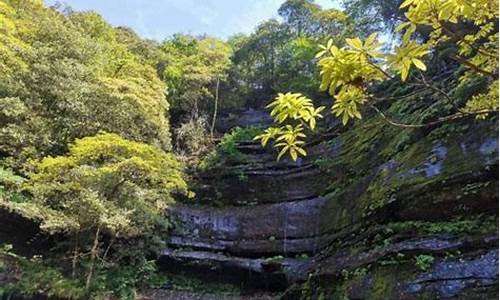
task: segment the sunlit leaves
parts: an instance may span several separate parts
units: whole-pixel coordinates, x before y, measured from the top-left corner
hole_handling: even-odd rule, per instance
[[[321,112],[324,110],[324,107],[315,108],[311,100],[299,93],[289,93],[283,94],[281,93],[266,107],[271,109],[271,115],[277,124],[292,123],[296,125],[286,124],[280,127],[273,127],[266,129],[264,133],[255,137],[254,140],[260,140],[262,145],[266,146],[268,142],[273,138],[276,142],[274,147],[281,148],[277,158],[279,159],[288,152],[290,156],[294,161],[300,156],[305,156],[306,152],[302,147],[305,142],[302,140],[307,136],[303,133],[304,126],[308,126],[312,131],[316,128],[317,119],[322,118]]]
[[[294,127],[292,125],[288,125],[284,126],[280,135],[276,139],[276,144],[273,146],[281,149],[278,155],[278,159],[288,152],[293,160],[297,160],[298,155],[306,156],[306,151],[301,147],[305,142],[298,139],[307,137],[303,132],[303,126],[300,124]]]
[[[358,38],[347,38],[346,41],[347,44],[353,48],[357,50],[361,50],[363,47],[363,42]]]
[[[379,61],[386,56],[378,50],[382,46],[377,40],[377,34],[373,33],[364,41],[358,38],[346,39],[347,46],[342,48],[335,47],[330,39],[327,45],[321,46],[323,50],[317,54],[318,57],[322,57],[318,63],[320,70],[321,80],[322,78],[320,89],[328,91],[333,96],[335,100],[332,106],[332,113],[341,119],[345,126],[351,118],[361,119],[361,114],[358,107],[366,101],[366,96],[364,91],[365,85],[371,82],[383,80],[385,76],[382,66]]]
[[[405,15],[408,20],[397,27],[396,31],[406,30],[403,36],[403,46],[393,59],[393,67],[401,72],[403,80],[408,76],[409,63],[425,72],[425,66],[420,60],[418,55],[426,53],[414,49],[424,46],[432,48],[443,42],[455,41],[458,49],[457,54],[451,57],[463,65],[467,69],[462,78],[472,75],[477,76],[487,76],[494,79],[498,76],[498,33],[493,29],[498,21],[499,11],[498,0],[406,0],[401,4],[401,8],[408,10]],[[495,107],[497,101],[490,97],[485,97],[486,93],[473,98],[466,105],[468,110],[481,108],[487,106],[491,108]],[[425,44],[417,46],[415,41],[409,41],[416,29],[416,25],[425,26],[432,29]],[[449,26],[457,23],[465,23],[473,25],[467,34],[463,34],[456,31],[457,25]],[[488,98],[490,103],[486,105]],[[412,58],[410,60],[404,58]]]
[[[285,94],[279,93],[275,100],[265,107],[272,109],[270,113],[277,123],[282,123],[289,119],[296,120],[301,120],[307,123],[314,130],[316,123],[316,118],[322,118],[320,112],[325,108],[323,107],[315,108],[311,100],[299,93],[291,94],[293,93],[287,93]]]
[[[337,117],[341,118],[343,125],[346,125],[350,119],[354,118],[361,119],[361,114],[358,109],[358,105],[362,104],[366,101],[364,92],[360,88],[349,86],[350,87],[343,88],[335,97],[336,100],[332,107],[332,113]]]
[[[368,57],[377,58],[383,57],[385,55],[381,52],[376,50],[383,45],[377,42],[377,33],[371,33],[367,38],[364,43],[358,38],[350,39],[346,39],[346,43],[350,46],[350,48],[361,55],[360,59],[368,59]]]
[[[475,112],[487,110],[498,110],[499,104],[498,100],[499,98],[499,83],[496,79],[489,87],[488,91],[486,93],[482,93],[474,96],[466,103],[466,110],[470,112]],[[479,119],[484,119],[489,115],[486,113],[484,114],[478,114],[477,117]]]
[[[53,232],[59,231],[86,230],[99,226],[112,233],[133,236],[139,234],[155,215],[161,214],[166,205],[173,202],[173,192],[187,192],[187,186],[183,178],[181,166],[173,155],[165,153],[153,146],[126,140],[115,134],[101,133],[96,136],[83,138],[72,144],[67,155],[47,158],[32,163],[28,188],[34,196],[33,205],[44,211],[56,212],[65,217],[53,219],[51,214],[45,212],[38,217],[42,223],[42,227]],[[23,206],[18,209],[30,209]]]
[[[418,44],[414,42],[411,42],[404,46],[396,48],[395,53],[388,56],[387,61],[392,68],[401,74],[401,78],[404,82],[408,77],[411,66],[414,65],[421,70],[426,71],[426,66],[420,59],[429,52],[426,46]]]
[[[280,128],[270,127],[265,130],[263,134],[258,135],[253,139],[256,140],[260,140],[263,147],[265,147],[269,141],[269,140],[274,139],[278,136],[282,134],[283,130],[284,129]]]

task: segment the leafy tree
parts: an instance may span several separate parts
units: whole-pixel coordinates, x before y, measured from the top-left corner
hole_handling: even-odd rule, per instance
[[[2,0],[1,23],[9,27],[0,31],[1,49],[2,53],[0,64],[5,65],[6,75],[0,79],[1,124],[0,137],[2,141],[0,154],[8,164],[18,169],[29,157],[41,157],[47,154],[60,154],[66,151],[66,145],[77,138],[95,134],[100,130],[118,133],[130,139],[154,144],[166,150],[170,149],[170,135],[166,115],[168,108],[164,92],[166,86],[159,80],[153,65],[129,50],[130,46],[121,41],[120,31],[113,28],[95,13],[76,13],[65,10],[65,14],[45,7],[41,1],[28,1]]]
[[[182,174],[181,166],[172,154],[166,154],[156,147],[123,139],[119,135],[108,133],[100,133],[95,136],[76,140],[69,148],[69,153],[63,156],[49,157],[32,163],[27,189],[34,197],[28,201],[18,202],[8,202],[2,201],[2,205],[40,223],[40,228],[50,234],[61,233],[72,236],[72,270],[74,276],[79,267],[86,266],[86,289],[91,289],[93,276],[98,257],[102,263],[113,263],[120,253],[111,254],[109,250],[112,245],[126,239],[141,237],[161,226],[168,226],[163,209],[174,201],[174,194],[178,193],[187,194],[187,187]],[[89,259],[82,260],[87,254]]]
[[[405,0],[400,7],[406,10],[407,21],[397,26],[394,31],[405,31],[400,43],[391,53],[379,52],[381,45],[377,40],[377,34],[373,33],[364,41],[359,38],[346,39],[347,46],[338,48],[331,39],[317,55],[321,72],[321,89],[327,91],[335,100],[331,110],[346,125],[349,120],[362,117],[358,107],[367,105],[380,114],[385,121],[392,125],[409,128],[425,127],[443,122],[474,115],[482,119],[489,114],[498,112],[498,30],[494,25],[498,17],[498,1],[490,1],[476,0],[467,2],[456,0]],[[466,70],[459,80],[465,81],[475,77],[481,77],[488,82],[488,89],[470,98],[463,108],[457,108],[458,112],[438,119],[426,124],[404,124],[392,120],[375,106],[376,99],[370,94],[368,88],[375,83],[395,79],[395,74],[399,75],[402,82],[406,82],[410,78],[453,103],[447,92],[429,82],[422,72],[428,70],[423,60],[439,47],[452,40],[456,46],[456,50],[452,50],[449,57],[461,64]],[[287,144],[277,143],[283,147],[279,157],[288,151],[295,161],[297,149],[292,153],[290,145],[300,146],[296,143],[298,135],[286,134],[272,127],[270,136],[260,136],[263,142],[275,137],[277,141],[287,140]],[[426,26],[431,28],[429,38],[423,41],[412,38],[418,26]],[[464,34],[460,29],[459,23],[472,24],[472,29]],[[299,109],[298,114],[303,114],[315,108],[303,108]],[[293,107],[293,104],[282,104],[281,107]],[[288,97],[288,101],[292,102],[296,99]]]
[[[315,4],[313,0],[287,0],[282,4],[278,10],[278,13],[293,30],[299,37],[305,34],[312,34],[318,30],[318,24],[314,17],[321,9],[319,5]]]
[[[229,93],[229,98],[243,98],[247,106],[261,107],[265,101],[280,91],[286,90],[295,91],[300,91],[310,97],[319,98],[324,98],[323,93],[318,92],[319,79],[315,66],[314,55],[319,50],[318,43],[322,43],[329,36],[335,37],[337,42],[342,44],[345,37],[362,30],[353,20],[337,9],[323,9],[312,1],[306,0],[290,0],[283,3],[279,10],[279,14],[283,18],[282,22],[272,19],[260,24],[252,34],[248,36],[237,35],[228,41],[233,46],[234,52],[229,80],[234,87]]]
[[[282,89],[302,90],[306,93],[314,94],[317,90],[315,80],[317,80],[313,59],[314,53],[318,50],[316,41],[306,36],[297,37],[293,34],[288,26],[275,20],[270,20],[258,26],[255,32],[247,37],[237,37],[239,41],[234,41],[235,47],[230,80],[237,88],[238,97],[246,98],[246,104],[255,107],[261,106],[264,100]]]
[[[345,9],[346,14],[350,17],[357,20],[361,26],[365,27],[364,32],[385,31],[391,32],[398,24],[405,20],[404,10],[400,8],[401,0],[344,0],[342,4]]]
[[[227,80],[227,72],[230,66],[230,57],[232,50],[227,44],[220,40],[213,38],[206,38],[201,40],[199,46],[200,50],[200,54],[204,61],[204,64],[207,65],[212,75],[212,85],[215,80],[215,90],[213,94],[214,101],[214,105],[212,121],[210,128],[210,133],[213,138],[218,107],[220,85],[221,81]]]
[[[260,24],[257,28],[254,33],[247,37],[238,37],[234,51],[232,73],[232,81],[238,85],[238,90],[242,92],[241,96],[246,98],[249,105],[259,107],[264,99],[275,93],[277,81],[277,76],[278,72],[277,67],[281,65],[281,60],[285,59],[284,55],[284,50],[286,43],[292,39],[290,34],[285,26],[273,19]]]
[[[191,118],[196,119],[205,111],[209,109],[204,107],[211,107],[215,119],[217,112],[217,103],[219,99],[219,90],[220,82],[226,79],[226,72],[230,62],[231,49],[227,44],[220,40],[208,37],[199,39],[191,36],[177,34],[171,39],[163,43],[161,47],[166,57],[166,66],[163,77],[169,88],[169,92],[175,115],[189,113]],[[214,105],[209,105],[211,99],[214,99]]]

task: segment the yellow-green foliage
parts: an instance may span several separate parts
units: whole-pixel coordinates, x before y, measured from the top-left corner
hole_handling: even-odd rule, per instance
[[[484,0],[465,1],[455,0],[408,0],[401,4],[401,9],[406,9],[407,21],[400,24],[395,30],[396,32],[405,31],[400,44],[395,47],[393,52],[385,53],[378,51],[382,44],[376,42],[377,38],[375,33],[370,35],[364,42],[360,38],[346,39],[347,46],[340,49],[333,44],[333,40],[329,41],[316,56],[321,58],[318,64],[321,70],[322,84],[320,89],[327,90],[335,99],[332,109],[337,116],[342,116],[342,121],[345,125],[349,119],[362,117],[355,104],[362,104],[370,100],[370,96],[366,90],[370,83],[393,78],[392,72],[400,75],[402,81],[406,81],[413,66],[421,71],[426,71],[427,67],[421,59],[442,44],[455,38],[459,53],[451,57],[465,66],[468,70],[464,76],[486,76],[496,80],[498,65],[498,33],[494,29],[494,24],[498,17],[498,1]],[[466,111],[472,113],[498,109],[497,97],[492,93],[497,85],[494,81],[489,92],[477,96],[470,100],[471,104],[466,105]],[[463,36],[449,25],[460,21],[473,23],[475,27],[474,33]],[[428,26],[433,28],[429,38],[423,42],[412,38],[418,26]]]
[[[254,140],[261,140],[262,145],[265,146],[271,138],[276,140],[274,147],[281,148],[277,158],[279,159],[288,152],[294,161],[298,158],[298,155],[306,156],[306,151],[303,149],[304,141],[300,139],[307,137],[303,132],[305,126],[312,130],[314,130],[318,118],[322,118],[321,112],[325,107],[314,108],[312,101],[299,93],[291,94],[293,93],[282,94],[280,93],[273,102],[268,105],[267,108],[272,108],[271,115],[276,123],[285,125],[278,127],[273,127],[266,129],[264,133],[255,137]]]
[[[21,203],[10,203],[12,208],[41,221],[41,227],[51,233],[60,231],[75,232],[98,228],[109,231],[112,235],[129,236],[140,234],[153,222],[154,216],[161,215],[165,207],[174,201],[172,194],[176,192],[187,193],[187,187],[182,175],[181,166],[172,154],[167,154],[153,146],[126,140],[115,134],[101,133],[96,136],[77,140],[70,146],[68,155],[55,157],[48,157],[33,163],[28,189],[33,195],[32,201]]]
[[[67,154],[54,157],[48,156],[40,160],[32,161],[27,165],[28,181],[19,180],[8,171],[0,172],[0,207],[39,223],[41,230],[50,235],[57,234],[66,237],[66,241],[58,244],[66,253],[63,258],[52,262],[49,254],[40,260],[43,264],[30,263],[23,266],[23,279],[17,281],[14,286],[20,293],[29,294],[33,290],[26,285],[24,278],[39,277],[39,292],[62,296],[67,283],[84,292],[82,299],[93,299],[92,293],[100,294],[105,291],[132,291],[148,279],[135,274],[141,270],[152,276],[156,270],[147,257],[156,255],[162,247],[162,240],[155,235],[165,234],[170,223],[164,209],[175,201],[174,196],[179,193],[189,196],[181,165],[173,154],[163,152],[158,147],[125,139],[116,134],[101,132],[95,136],[78,139],[70,145]],[[13,186],[23,187],[23,194],[15,193]],[[10,187],[10,193],[3,193],[3,186]],[[113,273],[126,264],[126,271]],[[66,276],[71,272],[75,280],[67,280]],[[48,267],[55,264],[55,268]],[[35,265],[38,269],[32,270]],[[97,258],[101,261],[98,265]]]
[[[320,89],[328,92],[334,99],[332,106],[332,113],[341,118],[343,125],[347,124],[349,120],[362,117],[359,107],[367,104],[379,112],[373,105],[374,100],[367,90],[374,83],[394,79],[398,74],[402,82],[407,81],[413,68],[422,74],[416,77],[422,85],[440,94],[440,96],[449,98],[446,92],[429,84],[421,72],[428,70],[423,59],[444,44],[453,41],[457,49],[456,53],[451,53],[450,57],[465,67],[466,71],[462,78],[483,77],[487,79],[489,86],[486,92],[471,97],[463,108],[459,108],[459,117],[472,114],[482,118],[498,110],[498,33],[495,27],[498,17],[498,0],[405,0],[399,8],[406,10],[405,16],[407,20],[395,28],[396,32],[404,31],[400,43],[389,52],[378,51],[383,45],[377,41],[377,33],[372,33],[364,41],[359,38],[349,38],[345,40],[346,45],[340,48],[330,39],[326,45],[321,45],[322,50],[315,56],[319,59],[318,65],[320,69],[321,83]],[[258,137],[264,144],[271,138],[279,137],[283,142],[277,145],[282,147],[279,157],[289,152],[293,159],[297,159],[297,154],[306,155],[300,146],[304,141],[297,141],[297,137],[304,137],[302,125],[277,128],[271,128],[263,135]],[[281,95],[269,106],[274,108],[271,114],[277,123],[282,123],[288,118],[289,110],[295,108],[300,95],[287,93],[285,97]],[[428,39],[419,39],[414,36],[418,26],[432,28]],[[460,23],[473,23],[473,29],[466,34],[460,33]],[[300,107],[295,114],[295,120],[300,119],[304,110]],[[316,112],[312,102],[307,99],[308,111]],[[394,125],[398,123],[389,122]]]
[[[0,67],[2,74],[0,78],[0,103],[14,102],[18,108],[16,118],[0,118],[0,151],[10,157],[9,164],[17,169],[26,159],[65,152],[66,145],[75,139],[95,134],[100,130],[117,133],[126,138],[156,145],[165,150],[170,149],[170,136],[167,116],[168,106],[165,95],[166,87],[157,75],[155,62],[146,58],[138,51],[134,52],[129,48],[140,39],[124,39],[121,31],[106,23],[101,16],[92,12],[72,12],[63,14],[47,7],[41,1],[0,0]],[[9,106],[0,104],[0,116],[9,113]]]
[[[0,68],[2,71],[2,75],[6,77],[11,77],[12,73],[26,68],[26,65],[19,56],[19,50],[25,49],[29,47],[29,45],[22,41],[19,37],[20,31],[16,25],[15,14],[16,14],[14,9],[6,3],[0,0]]]

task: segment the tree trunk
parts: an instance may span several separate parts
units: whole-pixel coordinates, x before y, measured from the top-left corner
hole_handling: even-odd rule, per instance
[[[86,280],[86,290],[88,291],[90,287],[91,282],[94,270],[95,262],[96,257],[97,257],[98,244],[99,240],[100,228],[99,226],[96,231],[93,245],[91,251],[90,264]]]
[[[73,253],[72,264],[72,278],[75,278],[76,274],[76,269],[78,261],[79,251],[79,231],[77,231],[77,233],[75,235],[75,241]]]
[[[211,135],[212,140],[214,137],[215,126],[218,108],[219,89],[220,84],[220,80],[218,77],[216,83],[215,97],[214,106],[214,110],[211,127],[210,133]]]

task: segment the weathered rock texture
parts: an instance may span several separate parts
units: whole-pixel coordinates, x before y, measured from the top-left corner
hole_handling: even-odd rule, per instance
[[[498,269],[497,237],[498,199],[498,141],[496,120],[480,122],[468,120],[422,131],[412,131],[387,127],[374,115],[345,132],[337,126],[337,133],[318,138],[310,145],[308,157],[295,162],[286,160],[275,162],[275,153],[248,142],[241,143],[239,150],[247,155],[246,163],[229,165],[200,174],[199,203],[180,204],[167,209],[175,225],[168,240],[170,247],[163,254],[164,265],[175,262],[179,264],[209,270],[233,270],[228,274],[251,274],[247,281],[260,280],[282,288],[289,287],[283,297],[289,299],[305,297],[331,299],[487,299],[497,295]],[[223,202],[221,208],[210,204],[210,200]]]

